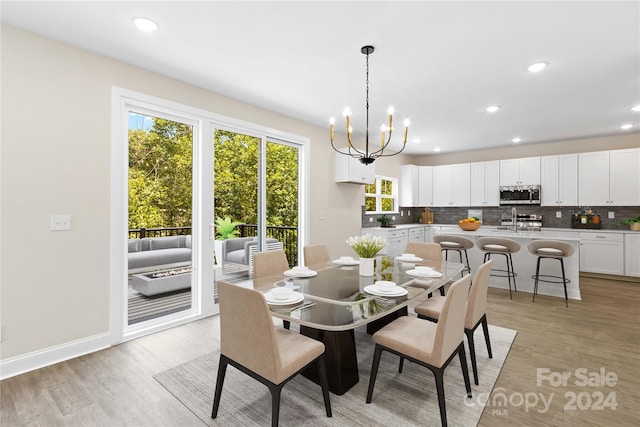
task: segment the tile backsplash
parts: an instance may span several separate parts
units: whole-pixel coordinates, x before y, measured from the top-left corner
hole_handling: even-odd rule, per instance
[[[434,215],[434,224],[457,224],[458,220],[467,217],[470,209],[482,211],[483,223],[492,226],[499,226],[503,214],[510,215],[512,206],[502,206],[485,208],[474,207],[454,208],[430,208]],[[527,206],[516,206],[519,213],[536,214],[543,216],[543,227],[562,228],[571,228],[571,215],[584,209],[576,206],[568,207]],[[627,226],[617,227],[619,222],[632,217],[640,216],[640,206],[622,207],[590,206],[593,211],[601,216],[601,229],[623,229]],[[400,207],[401,214],[387,214],[388,217],[395,216],[395,220],[390,221],[393,225],[419,223],[424,209],[411,207],[406,208]],[[381,215],[367,215],[363,205],[362,210],[362,227],[376,227],[381,225],[377,220]],[[614,212],[615,219],[608,218],[608,212]],[[556,212],[561,212],[561,218],[556,218]]]

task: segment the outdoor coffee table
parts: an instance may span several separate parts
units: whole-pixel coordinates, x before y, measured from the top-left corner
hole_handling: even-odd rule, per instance
[[[151,296],[174,291],[191,288],[191,267],[183,267],[134,275],[131,279],[131,285],[133,289],[146,296]]]

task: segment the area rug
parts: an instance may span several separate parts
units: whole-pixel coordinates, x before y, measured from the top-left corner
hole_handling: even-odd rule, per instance
[[[416,364],[405,362],[403,373],[398,374],[398,357],[387,352],[383,352],[371,404],[365,403],[374,346],[370,336],[363,330],[357,329],[356,340],[360,381],[342,396],[331,394],[332,418],[326,418],[320,387],[302,376],[296,377],[283,388],[281,399],[280,425],[288,426],[440,426],[440,416],[434,379],[431,371]],[[155,375],[155,379],[207,425],[262,426],[271,424],[271,395],[265,386],[230,366],[227,370],[218,417],[214,420],[210,418],[217,372],[219,353],[214,352]],[[475,387],[467,349],[467,356],[473,395],[472,399],[467,399],[458,357],[454,359],[445,372],[444,380],[448,423],[452,426],[476,426],[515,338],[517,331],[489,325],[493,359],[488,359],[483,335],[478,333],[475,341],[480,385]]]

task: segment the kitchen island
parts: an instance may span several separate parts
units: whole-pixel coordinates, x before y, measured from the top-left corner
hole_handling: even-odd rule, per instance
[[[580,238],[578,233],[552,230],[532,231],[527,232],[520,231],[516,232],[483,226],[475,231],[465,231],[456,226],[442,226],[434,233],[456,235],[466,237],[475,242],[478,237],[496,237],[512,239],[521,245],[520,251],[512,255],[514,271],[517,275],[516,280],[517,291],[533,293],[534,281],[532,277],[535,273],[537,257],[529,252],[527,246],[530,241],[543,239],[564,241],[572,245],[574,252],[571,256],[564,259],[565,276],[572,282],[567,284],[568,299],[581,300],[579,284],[579,262]],[[538,294],[554,296],[564,298],[564,289],[561,283],[549,283],[540,281],[538,287]],[[540,274],[562,277],[560,263],[552,259],[541,261]],[[484,253],[475,246],[466,252],[468,252],[470,266],[473,274],[483,261]],[[508,281],[506,277],[491,276],[490,287],[509,289]],[[493,255],[494,269],[506,269],[505,257]],[[451,251],[448,258],[453,261],[459,261],[456,253]]]

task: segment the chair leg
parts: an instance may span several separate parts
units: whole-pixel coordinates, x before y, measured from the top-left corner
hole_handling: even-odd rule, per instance
[[[510,299],[512,299],[512,292],[511,283],[512,273],[510,268],[509,259],[509,255],[507,254],[502,254],[504,255],[506,259],[507,275],[509,287],[510,295]],[[515,282],[515,277],[514,280]]]
[[[538,257],[537,262],[535,277],[534,286],[533,298],[533,302],[535,302],[535,298],[537,294],[539,277],[539,272],[541,260],[541,257]]]
[[[382,351],[383,351],[382,347],[376,344],[374,353],[374,357],[372,365],[369,383],[366,401],[366,403],[371,403],[372,395],[376,379],[380,361]]]
[[[228,362],[225,356],[221,355],[219,359],[219,365],[217,378],[216,383],[214,398],[212,413],[211,418],[215,419],[217,416],[224,381]]]
[[[332,413],[330,401],[328,382],[326,367],[324,356],[321,356],[316,363],[317,363],[322,390],[326,413],[327,417],[332,417]]]
[[[445,427],[447,426],[447,419],[446,412],[445,397],[443,379],[443,370],[436,368],[432,370],[434,374],[437,392],[442,426]]]
[[[486,318],[486,314],[485,314],[482,319],[481,321],[485,339],[487,349],[489,358],[492,359],[492,351],[490,341],[488,326],[488,323]]]
[[[474,330],[465,328],[464,330],[467,340],[469,347],[469,352],[471,357],[471,361],[474,380],[475,385],[479,385],[477,367],[475,347],[474,338]]]
[[[466,249],[464,250],[466,262],[466,266],[469,274],[471,275],[471,271],[468,257],[468,253]]]
[[[509,252],[508,257],[510,263],[511,269],[511,270],[513,277],[514,287],[514,291],[517,292],[516,275],[513,265],[512,258],[512,256]]]
[[[289,330],[290,328],[290,321],[284,320],[283,321],[283,325],[284,329],[285,329]]]
[[[445,291],[444,286],[443,286],[439,288],[440,294],[441,296],[445,296]]]
[[[405,357],[400,356],[399,365],[399,367],[398,372],[401,373],[403,372],[404,358]]]
[[[568,307],[568,297],[566,279],[563,260],[564,259],[560,258],[559,259],[561,266],[563,283],[565,296],[565,303],[567,309]]]
[[[280,386],[274,385],[275,386],[269,387],[272,395],[272,427],[277,427],[279,423],[279,418],[280,400],[281,392],[282,388]]]
[[[468,399],[472,397],[471,387],[468,373],[468,369],[464,347],[464,343],[460,343],[458,354],[459,356],[464,381]]]

